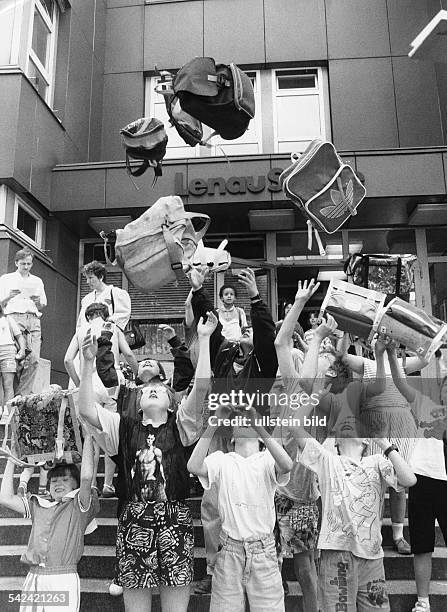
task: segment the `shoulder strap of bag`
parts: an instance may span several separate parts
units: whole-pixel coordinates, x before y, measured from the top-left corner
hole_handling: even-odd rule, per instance
[[[163,224],[162,227],[163,235],[168,253],[169,259],[171,264],[171,268],[174,272],[178,281],[182,281],[184,277],[182,260],[183,256],[183,251],[181,247],[175,240],[170,230],[166,224]]]
[[[126,167],[128,172],[131,176],[138,177],[144,174],[147,169],[148,169],[150,165],[149,160],[146,159],[142,161],[141,165],[133,170],[130,163],[130,159],[128,154],[126,151]]]
[[[112,314],[114,314],[115,310],[115,305],[113,293],[113,287],[111,287],[110,294],[111,294],[111,298]]]
[[[396,296],[400,296],[401,283],[402,265],[402,260],[400,256],[397,261],[396,282]]]

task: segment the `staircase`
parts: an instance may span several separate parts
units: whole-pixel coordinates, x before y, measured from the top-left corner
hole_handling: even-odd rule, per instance
[[[81,612],[98,612],[106,609],[110,612],[124,612],[123,597],[111,597],[108,593],[108,586],[114,574],[117,499],[101,499],[101,508],[97,519],[98,529],[85,537],[85,551],[77,569],[81,578]],[[20,557],[26,546],[31,528],[30,522],[5,509],[0,507],[0,612],[13,612],[19,610],[19,603],[8,603],[9,594],[19,594],[27,571],[26,566],[20,562]],[[383,527],[383,544],[385,551],[385,570],[392,612],[409,612],[414,604],[416,592],[415,588],[412,557],[400,556],[392,550],[392,532],[390,519],[385,517]],[[431,612],[447,612],[447,550],[444,546],[442,535],[437,527],[431,590]],[[195,547],[195,580],[200,580],[206,573],[206,564],[203,534],[200,519],[200,497],[187,500],[194,518]],[[290,593],[286,600],[286,612],[303,612],[300,590],[295,578],[291,559],[284,559],[283,576],[289,581]],[[192,595],[188,612],[208,612],[210,596]],[[31,492],[38,492],[38,469],[28,485]],[[155,594],[152,607],[153,612],[160,612],[159,596]],[[4,473],[5,459],[0,457],[0,474]],[[384,516],[389,518],[389,502],[387,497]],[[16,485],[18,485],[20,469],[16,468]],[[97,486],[102,487],[103,478],[100,473]],[[408,527],[404,526],[404,535],[408,539]],[[103,470],[103,462],[101,458],[99,470]]]

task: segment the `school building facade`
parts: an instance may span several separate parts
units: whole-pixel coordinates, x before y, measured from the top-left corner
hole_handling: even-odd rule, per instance
[[[7,0],[0,8],[0,274],[13,270],[15,250],[26,244],[35,252],[34,272],[44,280],[49,303],[42,319],[43,337],[42,356],[51,360],[53,382],[67,383],[62,360],[73,331],[80,299],[87,290],[79,271],[83,263],[103,257],[100,229],[115,229],[136,218],[161,195],[180,194],[187,209],[206,213],[213,219],[205,241],[211,247],[228,237],[235,270],[248,263],[256,269],[261,292],[279,319],[299,280],[317,275],[323,284],[311,307],[317,309],[330,277],[341,272],[345,258],[352,252],[406,254],[418,256],[413,290],[416,304],[444,319],[447,315],[447,65],[407,58],[411,41],[446,2],[435,0],[83,0]],[[193,56],[213,56],[218,63],[237,62],[252,78],[256,100],[256,115],[245,135],[236,141],[212,140],[212,147],[187,147],[171,128],[163,175],[152,189],[151,170],[133,181],[127,176],[119,129],[142,115],[166,118],[163,99],[154,91],[158,69],[177,69]],[[290,152],[301,152],[317,135],[329,139],[364,180],[367,196],[354,218],[335,234],[322,236],[327,255],[321,257],[315,245],[308,251],[306,223],[297,208],[283,196],[277,179],[290,162]],[[151,295],[140,294],[116,268],[110,270],[108,282],[127,288],[132,298],[132,317],[140,320],[149,340],[144,353],[163,359],[167,351],[155,333],[156,324],[164,319],[179,326],[189,285],[167,286]],[[233,282],[231,271],[207,283],[211,291],[224,281]]]

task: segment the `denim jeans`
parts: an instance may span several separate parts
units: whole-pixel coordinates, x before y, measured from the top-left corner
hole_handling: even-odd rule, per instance
[[[238,541],[224,534],[220,534],[220,544],[213,573],[210,612],[245,612],[245,594],[249,600],[250,612],[284,612],[284,597],[281,577],[278,565],[274,536],[272,535],[257,541]]]

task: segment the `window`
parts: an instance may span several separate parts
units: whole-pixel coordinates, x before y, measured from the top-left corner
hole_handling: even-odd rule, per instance
[[[36,245],[40,248],[42,246],[43,226],[43,221],[42,217],[20,198],[17,195],[15,199],[14,216],[14,228],[21,232]]]
[[[198,145],[194,147],[187,145],[170,124],[163,96],[154,90],[158,82],[158,77],[148,78],[146,84],[146,115],[160,119],[164,123],[168,136],[168,144],[165,159],[188,157],[203,157],[227,155],[240,155],[262,153],[261,120],[259,86],[259,80],[257,71],[247,72],[253,84],[255,95],[256,111],[255,118],[251,121],[247,130],[240,138],[230,141],[221,139],[217,135],[211,139],[207,147]],[[213,131],[207,126],[203,124],[203,138],[206,139]]]
[[[275,152],[302,152],[312,140],[320,136],[326,138],[330,137],[328,130],[329,121],[325,118],[328,113],[326,108],[327,100],[325,93],[327,89],[327,75],[323,68],[307,68],[305,69],[286,69],[273,71],[273,83],[275,146]]]
[[[35,88],[49,105],[52,101],[55,61],[57,31],[58,15],[58,8],[55,0],[33,0],[33,9],[31,12],[31,21],[29,47],[27,65],[27,75]]]

